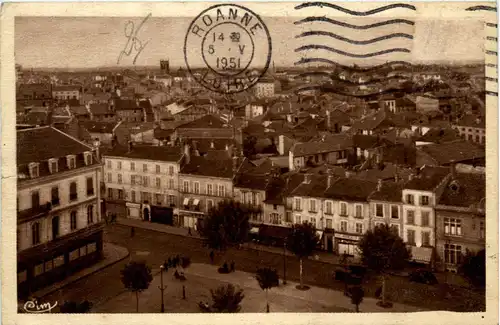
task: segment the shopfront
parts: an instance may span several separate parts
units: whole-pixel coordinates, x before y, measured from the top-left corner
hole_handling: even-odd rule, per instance
[[[339,255],[347,254],[348,256],[359,257],[358,244],[361,237],[356,235],[338,233],[338,231],[335,235],[335,240],[336,250]]]

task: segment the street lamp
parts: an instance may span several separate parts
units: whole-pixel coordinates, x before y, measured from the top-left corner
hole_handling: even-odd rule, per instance
[[[163,285],[163,272],[165,268],[162,264],[160,267],[160,281],[161,283],[159,287],[158,288],[160,289],[161,293],[161,313],[164,313],[165,310],[164,305],[164,291],[166,287],[166,286]]]
[[[283,244],[284,249],[283,254],[283,262],[284,260],[283,269],[283,284],[284,284],[288,283],[286,281],[286,237],[284,240],[284,246]]]

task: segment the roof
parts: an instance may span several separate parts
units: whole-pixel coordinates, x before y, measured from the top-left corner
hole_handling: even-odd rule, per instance
[[[119,111],[120,110],[134,110],[141,109],[141,108],[136,100],[124,99],[116,99],[115,102],[115,110]]]
[[[369,200],[383,201],[392,202],[400,202],[402,198],[402,191],[404,184],[400,182],[399,183],[393,182],[382,182],[382,185],[379,191],[377,188],[369,197]]]
[[[449,128],[431,128],[431,129],[427,131],[424,135],[417,139],[417,141],[425,142],[440,143],[448,142],[452,141],[459,140],[460,138],[456,130]]]
[[[102,104],[92,103],[94,104],[90,104],[89,107],[90,110],[93,115],[101,115],[114,113],[109,109],[109,105],[107,104]]]
[[[287,196],[298,186],[302,183],[305,174],[291,172],[291,173],[285,174],[278,178],[273,178],[268,186],[266,190],[266,198],[265,203],[272,204],[283,204]]]
[[[256,175],[244,173],[239,173],[236,178],[234,186],[240,188],[245,188],[258,190],[262,190],[262,191],[266,190],[267,184],[268,186],[269,177],[264,175]]]
[[[309,197],[324,197],[326,188],[327,189],[327,175],[315,175],[309,174],[310,182],[307,183],[303,182],[296,187],[291,193],[292,196]]]
[[[122,126],[124,126],[128,131],[129,129],[130,134],[137,134],[155,129],[155,123],[153,122],[122,122]]]
[[[215,116],[210,114],[208,114],[196,120],[187,123],[182,125],[182,128],[223,128],[225,124],[224,123],[224,122]]]
[[[351,127],[355,130],[372,130],[376,129],[380,127],[389,126],[394,126],[394,124],[390,118],[385,110],[381,110],[353,122]]]
[[[353,145],[358,148],[363,149],[368,149],[377,147],[383,144],[380,138],[376,136],[357,134],[356,133],[353,137]]]
[[[127,158],[160,161],[175,162],[179,161],[182,156],[182,151],[180,147],[159,146],[143,145],[133,145],[130,151],[126,146],[116,146],[111,150],[103,154],[103,156],[123,157]]]
[[[346,200],[355,201],[367,201],[369,196],[376,188],[377,183],[375,182],[364,180],[352,178],[340,178],[332,184],[325,193],[326,197],[334,199]]]
[[[154,138],[157,139],[165,139],[170,138],[174,131],[171,129],[162,129],[158,127],[154,129]]]
[[[297,157],[337,151],[342,150],[349,148],[353,146],[353,142],[352,137],[344,134],[337,134],[335,135],[327,136],[323,139],[318,141],[311,141],[303,143],[301,142],[296,143],[291,149],[295,157]]]
[[[81,86],[75,85],[60,85],[58,86],[54,86],[52,89],[53,92],[60,91],[79,91],[81,90]]]
[[[87,106],[81,105],[77,106],[70,106],[69,108],[72,114],[77,115],[88,115],[89,113],[86,107]]]
[[[426,153],[430,156],[440,165],[444,165],[458,162],[485,158],[485,148],[470,142],[463,140],[457,140],[457,141],[435,144],[431,144],[419,147],[422,151]]]
[[[68,155],[74,155],[82,153],[86,151],[91,151],[90,147],[62,132],[52,127],[48,126],[17,131],[17,166],[27,164],[34,162],[39,162],[54,158],[64,157]]]
[[[486,182],[485,174],[461,173],[456,173],[454,178],[451,179],[444,191],[438,203],[440,205],[464,207],[469,207],[472,205],[478,205],[484,209],[484,200],[486,196],[485,192]]]
[[[228,156],[228,159],[218,159],[214,160],[199,156],[191,156],[188,163],[182,166],[180,173],[183,174],[187,174],[203,176],[223,178],[227,178],[232,179],[233,175],[233,161]]]
[[[118,124],[120,122],[110,122],[90,121],[85,121],[81,123],[83,124],[83,125],[89,132],[94,133],[113,133],[113,131]]]
[[[34,125],[45,125],[47,121],[48,112],[34,112],[32,111],[27,114],[23,117],[24,123]]]
[[[207,152],[212,149],[217,150],[225,150],[227,145],[228,146],[230,147],[235,145],[237,143],[232,139],[219,139],[199,138],[189,138],[189,140],[192,145],[193,149],[197,150],[201,153]]]
[[[485,119],[479,116],[468,114],[469,115],[464,115],[456,124],[456,125],[461,126],[479,128],[485,128]]]
[[[450,171],[449,168],[443,167],[435,167],[425,166],[420,170],[418,175],[412,178],[404,187],[404,189],[430,191],[434,190],[443,180],[444,178],[448,176]]]

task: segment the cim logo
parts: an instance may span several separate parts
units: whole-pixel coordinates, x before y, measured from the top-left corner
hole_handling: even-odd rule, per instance
[[[38,300],[31,300],[24,303],[23,309],[28,313],[50,313],[52,309],[54,309],[57,305],[57,300],[52,306],[51,303],[46,303],[38,304]]]

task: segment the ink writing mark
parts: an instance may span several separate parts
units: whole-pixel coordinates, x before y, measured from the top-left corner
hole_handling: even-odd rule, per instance
[[[139,32],[144,24],[149,18],[151,16],[151,12],[140,23],[136,29],[133,21],[129,21],[125,24],[124,33],[127,39],[124,49],[120,53],[117,62],[119,64],[123,56],[130,56],[135,50],[135,55],[133,60],[133,64],[135,64],[137,59],[139,55],[144,49],[149,42],[149,41],[143,43],[138,37]]]
[[[57,300],[52,306],[50,303],[46,303],[38,304],[38,301],[34,300],[30,300],[25,303],[23,307],[26,312],[29,313],[45,313],[49,312],[57,306]]]

